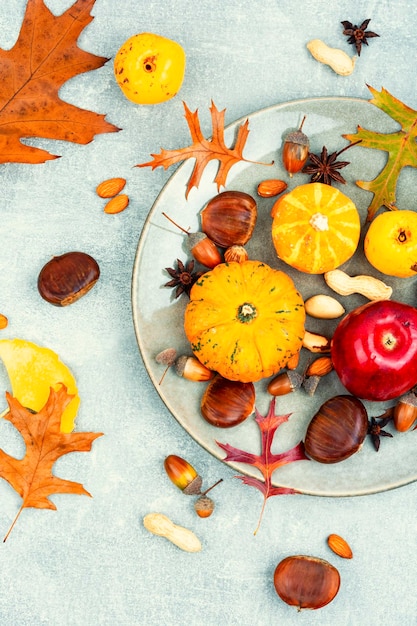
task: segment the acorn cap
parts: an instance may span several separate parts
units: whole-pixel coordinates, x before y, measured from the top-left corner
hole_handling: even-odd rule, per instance
[[[208,238],[206,234],[200,231],[192,233],[188,233],[188,243],[190,250],[191,250],[202,241]]]
[[[414,392],[410,392],[400,397],[398,401],[399,402],[406,404],[408,404],[414,407],[417,407],[417,397]]]
[[[200,475],[198,475],[183,489],[183,493],[187,495],[197,495],[201,493],[202,479]]]
[[[295,131],[293,131],[288,134],[285,139],[285,142],[292,143],[300,145],[309,147],[309,139],[306,134],[299,130]]]

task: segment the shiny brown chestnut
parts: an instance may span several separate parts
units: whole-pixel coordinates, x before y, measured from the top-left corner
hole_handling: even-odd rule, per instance
[[[201,402],[201,412],[205,420],[214,426],[221,428],[229,428],[237,425],[241,423],[253,412],[255,403],[255,390],[254,385],[250,382],[248,383],[236,381],[231,381],[220,376],[216,375],[209,383],[203,395]]]
[[[337,395],[324,402],[310,422],[305,437],[305,450],[308,456],[319,462],[328,464],[343,461],[359,450],[367,434],[368,426],[368,418],[366,409],[362,402],[354,396],[346,395]]]
[[[212,198],[201,211],[201,217],[202,231],[216,244],[222,248],[227,248],[233,245],[245,245],[251,237],[257,220],[257,205],[255,199],[250,195],[244,192],[236,191],[225,191]]]
[[[38,277],[38,290],[43,299],[56,306],[66,306],[74,302],[79,299],[89,291],[96,283],[100,275],[100,270],[98,265],[94,258],[83,252],[73,251],[54,257],[48,262],[44,266],[41,270]]]
[[[340,586],[340,575],[337,569],[327,561],[321,558],[303,555],[288,556],[278,564],[274,573],[274,587],[279,597],[287,604],[298,608],[298,610],[307,609],[315,610],[323,607],[331,602],[338,593]]]

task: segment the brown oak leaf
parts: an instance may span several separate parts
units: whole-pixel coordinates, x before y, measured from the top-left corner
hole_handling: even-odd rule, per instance
[[[26,445],[26,453],[22,459],[16,459],[0,449],[0,476],[7,481],[22,498],[22,504],[4,540],[8,537],[23,509],[28,507],[56,510],[56,506],[48,497],[53,494],[66,493],[91,496],[80,483],[59,478],[52,474],[52,467],[58,458],[71,452],[91,451],[92,442],[104,433],[79,432],[63,433],[60,429],[62,413],[74,396],[67,393],[67,388],[62,384],[56,392],[52,387],[46,405],[36,414],[22,406],[18,400],[6,392],[6,398],[10,409],[3,417],[12,423],[22,436]]]
[[[223,461],[230,461],[252,465],[260,471],[264,480],[248,476],[235,476],[245,484],[256,488],[265,496],[258,524],[254,534],[256,534],[259,528],[268,497],[279,495],[294,494],[299,492],[293,489],[272,485],[272,475],[275,470],[284,465],[301,460],[310,460],[305,454],[303,441],[285,452],[277,454],[270,452],[276,429],[290,418],[291,414],[281,415],[275,415],[275,396],[271,401],[267,415],[263,417],[255,407],[255,420],[261,432],[261,454],[258,455],[244,451],[227,444],[216,442],[227,454]]]
[[[205,167],[211,160],[219,160],[218,170],[214,180],[218,189],[226,184],[226,180],[231,167],[240,161],[251,162],[243,157],[243,152],[249,133],[249,119],[239,125],[233,149],[225,145],[224,128],[225,108],[220,112],[212,101],[210,109],[213,135],[210,140],[204,138],[201,129],[197,110],[193,112],[188,108],[187,104],[183,102],[186,120],[191,134],[192,144],[184,148],[168,150],[164,149],[158,154],[151,154],[154,160],[136,165],[136,167],[145,167],[149,166],[153,169],[162,166],[165,170],[172,165],[190,158],[195,158],[195,164],[186,188],[186,198],[193,187],[198,187]],[[272,165],[272,162],[264,165]]]
[[[57,157],[42,149],[24,144],[21,139],[35,137],[67,141],[82,144],[90,143],[98,133],[115,132],[119,129],[105,120],[104,116],[69,104],[59,98],[58,91],[67,80],[77,75],[103,66],[109,60],[79,49],[76,41],[82,31],[94,18],[89,14],[96,0],[78,0],[60,16],[53,15],[41,0],[28,0],[25,14],[18,39],[11,50],[0,50],[0,73],[1,79],[0,102],[0,162],[42,163]]]

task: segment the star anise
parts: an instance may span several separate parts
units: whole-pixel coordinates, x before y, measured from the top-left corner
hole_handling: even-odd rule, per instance
[[[327,148],[323,146],[320,156],[309,152],[308,158],[309,160],[302,170],[302,172],[311,175],[310,183],[321,182],[325,184],[331,185],[333,180],[343,184],[347,183],[342,175],[338,171],[351,163],[347,161],[337,161],[337,159],[344,151],[360,142],[359,141],[345,147],[342,150],[333,152],[329,156]]]
[[[348,21],[343,21],[340,23],[344,26],[343,34],[349,37],[348,42],[350,44],[354,44],[359,57],[361,53],[362,44],[368,45],[367,39],[370,38],[379,37],[379,35],[374,32],[366,30],[371,19],[366,19],[360,26],[354,25]]]
[[[193,284],[201,277],[204,272],[194,272],[194,260],[187,261],[185,265],[180,259],[177,259],[177,268],[165,268],[165,269],[173,279],[166,283],[165,284],[166,287],[176,287],[175,294],[175,298],[178,298],[182,293],[186,293],[189,297]]]
[[[368,435],[370,435],[374,445],[376,451],[378,451],[380,446],[380,437],[392,437],[392,434],[383,430],[386,425],[392,420],[393,413],[393,409],[391,408],[378,418],[371,417],[370,421],[368,423]]]

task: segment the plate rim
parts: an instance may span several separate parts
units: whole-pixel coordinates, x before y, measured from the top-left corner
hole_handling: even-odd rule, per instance
[[[171,174],[160,189],[147,214],[139,237],[133,264],[131,283],[131,298],[133,325],[139,353],[145,368],[154,388],[153,390],[171,415],[186,433],[190,437],[208,453],[216,459],[244,476],[256,476],[262,480],[262,476],[251,472],[247,472],[238,464],[228,461],[220,456],[221,450],[218,455],[208,448],[201,437],[196,433],[190,432],[177,416],[167,401],[158,391],[158,381],[148,366],[147,359],[144,353],[143,343],[139,329],[140,324],[136,304],[139,286],[139,268],[143,249],[153,216],[162,196],[167,192],[167,187],[172,183],[172,179],[184,168],[189,167],[188,160],[184,160]],[[232,130],[253,117],[278,111],[287,107],[300,106],[304,104],[326,102],[334,103],[343,102],[352,102],[372,106],[371,101],[365,98],[346,96],[315,96],[285,101],[264,107],[242,116],[226,125],[225,132]],[[304,488],[295,490],[296,494],[319,497],[334,498],[363,497],[397,489],[416,482],[417,478],[417,473],[415,477],[406,478],[390,484],[361,489],[353,492],[328,493],[319,489],[310,490]],[[387,114],[379,108],[380,113]]]

